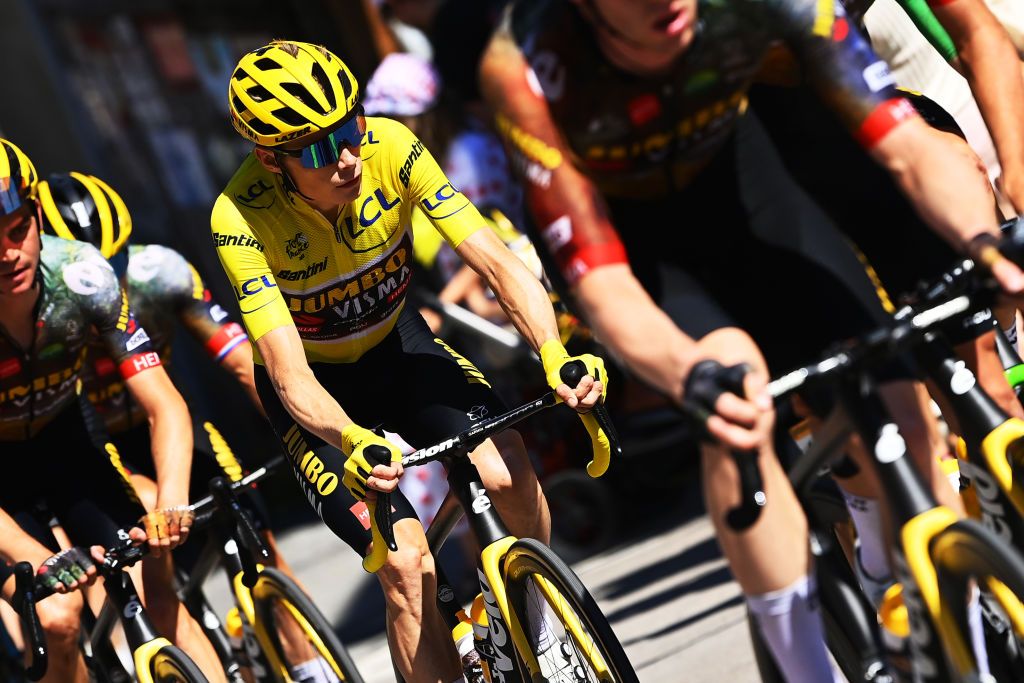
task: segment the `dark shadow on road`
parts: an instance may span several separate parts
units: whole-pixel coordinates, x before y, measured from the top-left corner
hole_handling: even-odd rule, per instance
[[[601,598],[616,598],[639,589],[661,579],[681,572],[693,566],[719,558],[721,554],[716,540],[712,537],[690,547],[678,554],[668,557],[657,563],[644,567],[602,587],[593,592]]]
[[[685,628],[690,625],[698,622],[722,610],[737,606],[743,603],[743,597],[739,595],[730,598],[653,632],[643,634],[622,643],[625,647],[647,640],[658,638],[666,635],[674,631]]]
[[[614,612],[606,612],[609,621],[613,623],[647,611],[682,596],[732,581],[732,575],[727,567],[721,567],[697,578],[659,592],[641,601],[633,603]]]

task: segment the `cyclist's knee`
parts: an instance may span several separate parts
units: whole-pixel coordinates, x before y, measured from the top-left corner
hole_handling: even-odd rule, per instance
[[[394,526],[398,550],[389,552],[385,565],[376,573],[389,602],[404,602],[412,598],[417,598],[421,592],[423,575],[434,572],[433,560],[422,527],[417,520],[406,519],[398,521]]]
[[[520,434],[514,430],[506,430],[480,446],[472,453],[472,458],[489,493],[499,497],[503,494],[517,489],[524,491],[536,486],[536,475]]]
[[[37,612],[48,643],[56,649],[70,648],[76,647],[79,635],[81,614],[83,603],[81,594],[77,592],[63,595],[55,595],[37,604]]]

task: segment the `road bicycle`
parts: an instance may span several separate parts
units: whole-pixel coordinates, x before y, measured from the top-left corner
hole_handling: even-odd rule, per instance
[[[610,624],[587,589],[571,569],[551,549],[535,539],[512,537],[494,506],[468,453],[492,436],[559,402],[553,391],[540,398],[481,422],[453,437],[415,451],[402,459],[403,468],[443,459],[447,467],[450,491],[426,533],[432,551],[436,554],[463,513],[467,516],[469,527],[481,546],[477,575],[486,613],[487,642],[481,646],[488,681],[599,681],[605,683],[632,683],[639,680]],[[373,548],[363,567],[371,571],[382,566],[390,550],[397,550],[392,527],[389,494],[377,494],[376,500],[367,500],[372,518]],[[612,453],[620,452],[615,431],[602,406],[594,411],[609,442],[593,444],[595,454],[587,470],[597,477],[607,469]],[[449,620],[456,614],[458,601],[452,588],[439,578],[438,603]],[[573,387],[587,371],[582,363],[572,362],[562,369],[562,380]],[[386,463],[388,455],[369,448],[366,455],[375,462]]]
[[[795,391],[825,388],[833,391],[837,403],[808,450],[790,470],[791,480],[810,483],[820,468],[842,452],[850,435],[858,433],[873,457],[872,463],[891,511],[896,576],[902,584],[910,626],[910,654],[915,673],[924,681],[977,681],[978,665],[967,634],[967,606],[973,580],[991,592],[1008,616],[1018,637],[1023,633],[1019,596],[1024,595],[1024,558],[991,529],[973,520],[958,520],[953,512],[937,504],[906,456],[906,446],[895,424],[887,415],[875,390],[877,368],[905,349],[946,373],[947,384],[956,396],[968,395],[974,376],[953,358],[939,331],[943,326],[962,320],[987,307],[994,296],[994,286],[973,272],[974,263],[966,259],[932,288],[919,305],[907,311],[890,326],[843,345],[817,362],[784,375],[770,383],[770,392],[777,399]],[[1024,245],[1024,224],[1017,224],[1007,246]],[[806,495],[805,484],[798,484],[798,495]],[[958,404],[956,411],[972,409]]]
[[[108,550],[98,568],[99,575],[103,577],[106,599],[100,614],[88,629],[83,630],[85,660],[92,679],[103,683],[136,680],[140,683],[207,683],[207,679],[196,665],[184,652],[157,633],[147,615],[131,578],[125,570],[142,559],[148,553],[148,544],[119,546]],[[30,660],[25,672],[29,679],[35,681],[45,675],[48,661],[45,639],[35,611],[35,603],[53,594],[51,589],[39,584],[30,564],[22,561],[15,566],[16,588],[14,603],[25,627],[26,646]],[[135,678],[130,677],[110,647],[110,635],[116,622],[122,625],[134,665]]]
[[[179,597],[206,633],[218,655],[231,682],[258,682],[291,683],[297,679],[294,669],[298,665],[318,666],[322,678],[348,683],[362,683],[362,678],[348,652],[327,620],[304,590],[289,576],[277,569],[259,563],[269,557],[247,511],[239,504],[236,493],[256,484],[282,465],[283,457],[279,456],[232,484],[221,476],[210,481],[211,495],[192,505],[195,515],[193,530],[212,529],[204,547],[190,574],[179,573]],[[204,596],[202,588],[208,578],[219,566],[225,569],[241,628],[241,647],[233,647],[223,624]]]

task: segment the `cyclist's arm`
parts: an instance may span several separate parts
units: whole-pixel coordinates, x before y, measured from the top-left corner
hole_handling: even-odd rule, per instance
[[[307,362],[301,339],[259,244],[228,199],[222,195],[216,203],[211,221],[215,234],[241,236],[247,238],[218,246],[218,256],[235,292],[247,331],[260,356],[282,405],[299,425],[345,453],[341,431],[353,422],[338,403],[317,380]],[[398,468],[391,467],[373,471],[380,484],[373,487],[387,492],[397,485]]]
[[[954,0],[943,2],[932,0],[933,11],[951,36],[959,53],[962,69],[994,142],[1002,170],[1002,184],[1007,196],[1018,212],[1024,211],[1024,83],[1016,50],[1006,31],[982,0]]]
[[[154,367],[144,372],[135,374],[125,380],[125,385],[147,414],[150,431],[151,451],[155,468],[158,489],[156,509],[160,510],[188,504],[188,495],[193,445],[191,419],[185,402],[174,386],[163,367]]]
[[[169,297],[177,300],[179,319],[184,327],[206,350],[210,358],[217,362],[239,382],[260,414],[266,416],[256,391],[253,372],[253,354],[249,340],[242,326],[230,319],[226,310],[217,303],[194,267],[176,252],[166,250],[170,259],[175,259],[188,274],[187,281],[175,287],[176,291],[167,293]]]
[[[340,405],[319,382],[308,365],[300,337],[294,325],[285,325],[271,330],[256,339],[255,344],[275,390],[283,406],[299,425],[341,450],[342,445],[341,430],[353,422]]]
[[[547,340],[559,340],[558,329],[550,299],[543,285],[490,229],[480,229],[471,234],[458,245],[456,252],[490,287],[509,319],[534,350],[538,351]]]
[[[984,171],[967,151],[924,123],[909,103],[899,95],[886,65],[873,53],[861,34],[839,12],[829,15],[824,4],[813,0],[774,0],[773,5],[780,27],[818,92],[872,157],[887,169],[926,222],[936,231],[962,252],[971,253],[979,244],[976,237],[998,235],[993,197]],[[993,272],[1005,290],[1014,294],[1024,293],[1024,272],[1005,259],[990,258]]]
[[[0,508],[0,559],[12,564],[22,561],[28,561],[36,568],[54,553],[25,531],[21,527],[6,511]]]
[[[110,356],[116,364],[127,388],[147,413],[150,429],[151,450],[157,473],[158,493],[158,510],[188,504],[188,485],[193,448],[191,419],[184,401],[165,372],[158,354],[152,348],[145,330],[137,324],[125,293],[120,287],[112,270],[104,261],[101,267],[89,271],[95,280],[90,293],[79,295],[90,322],[94,325]],[[88,260],[93,257],[100,259],[99,252],[90,247],[82,258]]]
[[[233,348],[228,354],[221,359],[221,364],[241,385],[259,413],[265,417],[265,412],[255,386],[253,351],[250,343],[247,339]]]
[[[687,357],[695,345],[650,298],[630,269],[626,255],[594,185],[568,162],[569,153],[550,115],[546,102],[532,91],[527,82],[528,65],[508,34],[498,33],[487,48],[481,67],[481,90],[498,116],[498,128],[508,148],[513,167],[520,171],[531,210],[588,323],[593,327],[598,338],[638,376],[673,399],[680,400]]]

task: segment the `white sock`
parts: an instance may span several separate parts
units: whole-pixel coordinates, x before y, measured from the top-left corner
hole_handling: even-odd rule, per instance
[[[468,683],[466,678],[464,677],[466,676],[460,676],[452,682],[455,683]]]
[[[968,619],[971,641],[978,664],[978,672],[983,680],[990,672],[984,635],[983,620],[980,602],[980,592],[976,585],[971,588],[971,599],[968,605]]]
[[[804,576],[786,588],[766,594],[746,597],[747,604],[754,615],[763,637],[786,681],[790,683],[819,683],[830,681],[836,683],[840,681],[830,663],[824,639],[824,634],[814,580],[810,577]]]
[[[291,676],[297,681],[301,683],[339,683],[339,679],[335,674],[328,663],[321,657],[317,656],[315,658],[291,667]]]
[[[876,500],[853,495],[840,488],[849,510],[857,532],[860,548],[860,561],[863,569],[874,579],[883,579],[892,575],[883,534],[879,502]]]
[[[542,595],[534,582],[529,582],[527,589],[529,594],[528,604],[535,607],[540,606],[540,610],[535,609],[529,610],[530,632],[535,639],[538,654],[545,652],[557,642],[557,636],[552,632],[549,622],[550,608],[546,600]]]

